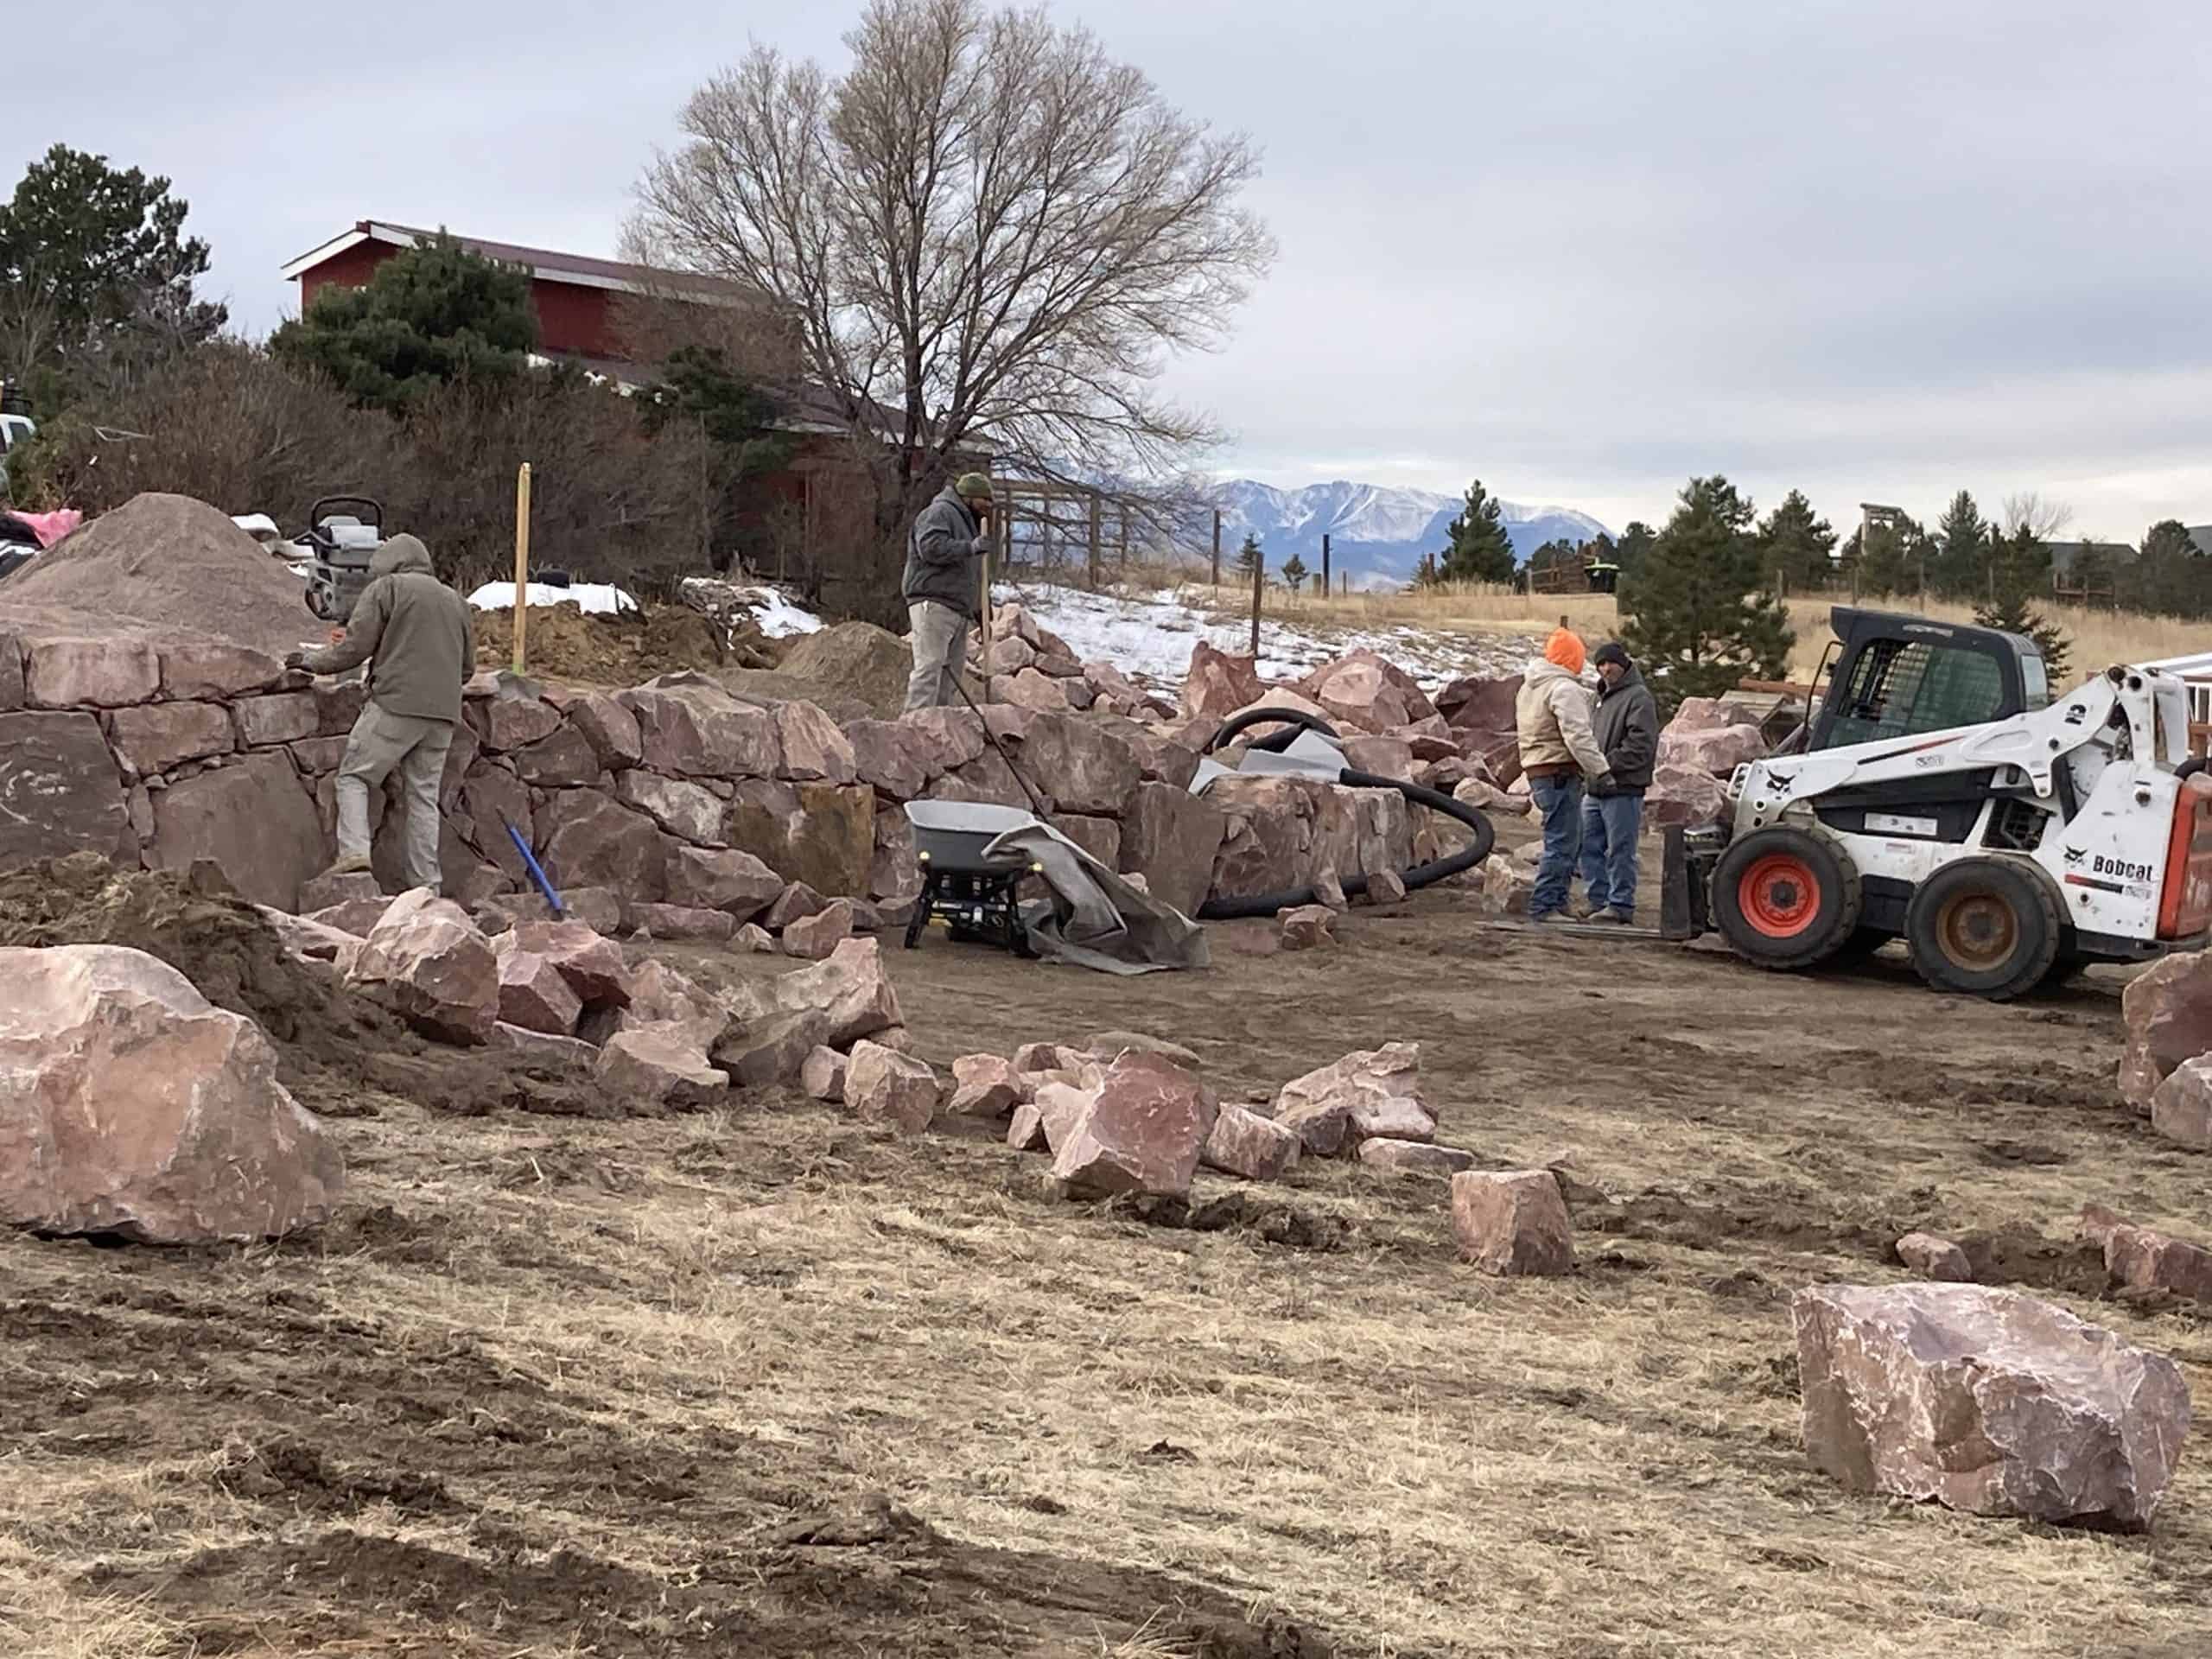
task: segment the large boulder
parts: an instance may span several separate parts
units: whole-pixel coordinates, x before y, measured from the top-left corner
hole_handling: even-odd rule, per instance
[[[1142,764],[1135,748],[1098,721],[1078,717],[1046,715],[1033,721],[1020,745],[1020,766],[1033,785],[1064,812],[1119,816],[1142,778]]]
[[[2152,1114],[2156,1090],[2184,1063],[2212,1052],[2212,952],[2188,952],[2168,955],[2131,981],[2122,994],[2122,1008],[2127,1035],[2120,1076],[2121,1090],[2132,1109],[2143,1116]]]
[[[2134,1293],[2162,1293],[2212,1304],[2212,1251],[2174,1236],[2126,1221],[2102,1207],[2092,1205],[2083,1212],[2083,1232],[2101,1245],[2107,1273],[2114,1287]]]
[[[830,896],[867,897],[875,849],[874,791],[865,785],[748,779],[738,785],[725,818],[724,836],[729,844],[755,855],[786,880],[804,882]]]
[[[2147,1527],[2166,1489],[2190,1421],[2189,1391],[2178,1367],[2061,1309],[2018,1293],[1965,1285],[1912,1284],[1883,1287],[1812,1287],[1793,1300],[1806,1446],[1815,1464],[1852,1490],[1936,1502],[1967,1512],[2138,1529]]]
[[[667,843],[652,819],[594,790],[570,790],[556,792],[537,815],[540,862],[557,889],[589,887],[611,888],[629,902],[662,902],[666,895]]]
[[[446,1040],[468,1044],[486,1043],[500,1017],[501,989],[498,961],[492,945],[457,904],[416,888],[394,899],[368,935],[347,978],[350,984],[378,992],[411,1023],[428,1033]]]
[[[575,993],[584,1008],[627,1007],[632,1001],[632,975],[619,946],[584,920],[523,919],[499,936],[501,947],[535,954],[550,963]]]
[[[542,788],[591,786],[600,783],[602,771],[596,752],[585,735],[572,724],[562,723],[548,735],[517,749],[509,757],[518,777],[526,783]]]
[[[636,717],[639,729],[643,765],[657,772],[679,776],[733,779],[774,777],[783,760],[775,717],[767,708],[741,702],[711,683],[696,677],[666,677],[646,686],[620,694],[616,701]]]
[[[1230,655],[1201,640],[1195,644],[1179,699],[1182,710],[1186,715],[1209,715],[1220,720],[1257,702],[1262,689],[1254,658]]]
[[[1209,889],[1216,899],[1237,900],[1307,885],[1314,867],[1310,801],[1298,780],[1282,777],[1236,776],[1219,779],[1204,797],[1224,814],[1224,834]]]
[[[1195,916],[1211,893],[1215,862],[1226,833],[1226,819],[1221,809],[1207,799],[1166,783],[1139,783],[1131,793],[1123,819],[1119,860],[1123,871],[1143,874],[1152,895],[1187,916]]]
[[[1433,700],[1435,709],[1454,729],[1487,734],[1511,734],[1517,729],[1516,703],[1523,677],[1516,675],[1501,677],[1467,677],[1453,680],[1442,688]]]
[[[1676,767],[1725,778],[1738,766],[1764,757],[1768,747],[1757,724],[1684,728],[1679,718],[1661,732],[1656,760],[1660,767]]]
[[[1370,734],[1381,734],[1434,716],[1438,711],[1412,676],[1370,649],[1362,646],[1317,670],[1299,683],[1298,690],[1323,709],[1335,724]]]
[[[148,640],[118,633],[96,638],[49,638],[31,641],[25,655],[26,701],[34,709],[94,708],[109,709],[151,701],[160,689],[160,662],[156,646]]]
[[[846,1071],[842,1097],[845,1106],[862,1121],[886,1123],[909,1135],[928,1129],[942,1097],[941,1085],[931,1068],[923,1062],[873,1041],[862,1040],[853,1045]]]
[[[634,1026],[615,1033],[602,1046],[594,1071],[602,1088],[632,1103],[677,1110],[709,1109],[727,1097],[729,1077],[712,1065],[692,1030],[673,1024]]]
[[[988,741],[984,725],[976,714],[963,706],[958,709],[938,707],[907,713],[897,723],[912,733],[927,758],[927,769],[932,778],[974,761],[984,753]]]
[[[855,778],[874,789],[880,798],[900,804],[918,798],[935,774],[938,750],[918,728],[904,721],[863,719],[848,721],[842,730],[854,756]]]
[[[613,795],[620,804],[648,815],[663,830],[696,845],[711,848],[721,846],[725,804],[721,797],[702,785],[638,767],[619,773]]]
[[[1053,1175],[1071,1195],[1103,1196],[1128,1192],[1180,1196],[1186,1193],[1219,1114],[1219,1101],[1199,1079],[1164,1055],[1132,1050],[1113,1061],[1056,1146]],[[1052,1110],[1039,1090],[1050,1128]]]
[[[41,859],[83,850],[114,855],[132,831],[125,791],[96,716],[86,712],[15,712],[0,715],[0,870]]]
[[[671,849],[666,868],[667,896],[670,902],[679,906],[726,911],[741,924],[759,915],[785,891],[786,882],[753,854],[733,849],[709,849],[679,844]]]
[[[1205,1166],[1252,1180],[1269,1181],[1281,1179],[1296,1164],[1303,1146],[1296,1131],[1237,1104],[1223,1105],[1205,1142],[1202,1160]]]
[[[258,752],[232,763],[175,783],[152,798],[156,833],[145,861],[152,868],[182,871],[201,859],[213,861],[241,895],[255,902],[296,911],[302,886],[327,865],[330,850],[315,804],[303,789],[289,759],[280,752]]]
[[[118,709],[109,716],[109,736],[115,751],[136,772],[149,776],[168,772],[182,762],[230,752],[234,747],[235,733],[229,712],[219,703],[199,702],[170,702]]]
[[[1728,812],[1728,800],[1721,782],[1709,770],[1667,764],[1657,768],[1645,799],[1647,825],[1662,828],[1677,825],[1699,829],[1720,821]]]
[[[873,1037],[905,1024],[896,994],[883,967],[880,942],[868,938],[838,944],[828,959],[764,980],[747,982],[731,994],[731,1005],[742,1024],[763,1025],[779,1015],[819,1013],[824,1033],[818,1040],[830,1046],[845,1047],[863,1038]]]
[[[1464,1171],[1452,1177],[1451,1216],[1454,1236],[1461,1255],[1485,1273],[1514,1276],[1557,1276],[1573,1270],[1572,1221],[1555,1173],[1547,1169],[1504,1172]]]
[[[499,753],[521,749],[551,735],[563,724],[559,710],[528,690],[524,682],[509,681],[492,696],[471,697],[465,705],[466,716],[486,752]]]
[[[112,1235],[149,1243],[197,1243],[278,1236],[327,1218],[341,1193],[345,1167],[338,1146],[276,1080],[277,1053],[252,1020],[214,1007],[174,968],[135,949],[76,945],[0,950],[0,1221],[48,1232]]]
[[[780,751],[780,763],[777,775],[790,781],[850,784],[856,776],[856,757],[852,745],[833,720],[817,705],[801,700],[776,703],[772,711]]]
[[[643,755],[642,738],[637,717],[610,694],[595,691],[569,691],[558,695],[566,716],[590,745],[603,769],[618,771],[641,765]]]
[[[1323,1157],[1355,1152],[1358,1142],[1370,1138],[1422,1141],[1433,1140],[1437,1121],[1422,1097],[1419,1083],[1420,1045],[1393,1042],[1378,1050],[1355,1052],[1286,1084],[1276,1097],[1274,1119],[1299,1135],[1307,1150]]]
[[[501,1023],[541,1033],[563,1037],[574,1034],[582,1011],[582,1001],[550,959],[541,955],[514,947],[512,931],[499,935],[493,944],[499,983],[499,1018]]]

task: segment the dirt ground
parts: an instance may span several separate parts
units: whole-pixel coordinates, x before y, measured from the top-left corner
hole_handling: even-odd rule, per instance
[[[2085,1200],[2202,1236],[2206,1167],[2114,1107],[2118,982],[2101,978],[2013,1008],[1935,997],[1888,959],[1834,979],[1770,979],[1710,950],[1503,931],[1479,925],[1465,894],[1433,893],[1347,918],[1334,950],[1263,955],[1267,923],[1220,925],[1211,972],[1127,980],[1027,964],[935,934],[891,963],[926,1058],[1129,1028],[1187,1043],[1227,1099],[1254,1098],[1350,1049],[1417,1039],[1445,1136],[1501,1168],[1565,1158],[1574,1173],[1580,1269],[1567,1281],[1492,1281],[1453,1260],[1442,1182],[1324,1162],[1264,1190],[1206,1177],[1189,1205],[1068,1205],[1046,1190],[1046,1166],[962,1123],[904,1142],[785,1097],[744,1099],[716,1116],[646,1120],[450,1115],[375,1093],[334,1127],[352,1157],[351,1201],[323,1234],[274,1247],[168,1252],[0,1236],[0,1634],[10,1654],[457,1656],[2187,1656],[2201,1654],[2212,1590],[2212,1465],[2190,1454],[2149,1536],[2060,1530],[1843,1494],[1802,1452],[1788,1294],[1808,1281],[1896,1280],[1892,1240],[1919,1225],[1966,1237],[1987,1279],[2027,1286],[2182,1361],[2201,1399],[2212,1378],[2212,1317],[2190,1306],[2113,1302],[2070,1221]],[[669,951],[705,977],[772,971],[761,959]]]

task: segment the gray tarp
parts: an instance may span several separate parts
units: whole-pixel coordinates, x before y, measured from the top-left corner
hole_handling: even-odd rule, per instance
[[[1210,967],[1210,950],[1202,928],[1176,910],[1131,885],[1051,827],[1033,818],[1027,826],[1001,833],[989,846],[992,855],[1020,854],[1041,868],[1041,877],[1053,893],[1051,902],[1025,906],[1024,916],[1031,943],[1040,957],[1116,974],[1133,975],[1173,969]]]

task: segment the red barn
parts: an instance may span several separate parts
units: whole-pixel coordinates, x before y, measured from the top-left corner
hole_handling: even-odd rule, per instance
[[[750,290],[728,281],[458,235],[454,239],[474,254],[528,270],[543,351],[550,355],[618,362],[628,359],[613,313],[622,296],[689,300],[711,305],[744,304]],[[325,286],[365,286],[377,267],[402,251],[430,241],[437,232],[365,219],[283,267],[283,276],[299,282],[302,313]]]

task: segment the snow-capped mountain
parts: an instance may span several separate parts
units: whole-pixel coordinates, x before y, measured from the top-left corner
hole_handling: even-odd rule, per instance
[[[1440,551],[1447,542],[1446,528],[1461,509],[1460,498],[1421,491],[1338,481],[1289,491],[1241,479],[1219,486],[1215,497],[1223,510],[1224,550],[1235,547],[1248,531],[1259,535],[1271,568],[1294,554],[1318,574],[1322,535],[1331,537],[1332,570],[1351,573],[1354,582],[1401,581],[1409,576],[1423,553]],[[1572,509],[1500,501],[1501,514],[1521,562],[1545,542],[1561,538],[1579,543],[1611,531],[1599,520]]]

